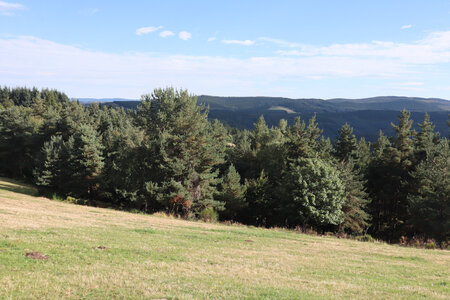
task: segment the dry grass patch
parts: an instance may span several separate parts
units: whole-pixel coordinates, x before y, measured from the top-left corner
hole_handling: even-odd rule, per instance
[[[356,299],[410,299],[423,298],[450,299],[450,258],[449,251],[408,248],[378,243],[367,243],[330,237],[319,237],[287,231],[185,221],[160,215],[151,216],[76,205],[32,196],[32,188],[8,181],[0,180],[0,298],[22,299],[87,298],[165,298],[190,299]],[[30,252],[45,253],[49,260],[34,260],[23,255]]]

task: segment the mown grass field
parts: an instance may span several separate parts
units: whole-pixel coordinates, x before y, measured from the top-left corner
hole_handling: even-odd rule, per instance
[[[160,216],[151,216],[69,204],[34,196],[35,189],[10,180],[0,179],[0,299],[110,298],[219,299],[350,299],[385,299],[404,298],[450,299],[450,251],[408,248],[378,243],[370,243],[327,237],[318,237],[287,231],[191,222]],[[48,256],[48,260],[36,260],[24,255],[36,251]]]

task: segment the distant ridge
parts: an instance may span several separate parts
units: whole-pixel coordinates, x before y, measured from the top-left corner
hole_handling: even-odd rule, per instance
[[[197,102],[210,106],[210,109],[243,110],[248,109],[278,107],[283,107],[293,111],[335,112],[342,111],[373,110],[399,110],[406,109],[410,111],[424,112],[445,111],[450,111],[450,101],[445,99],[396,96],[380,96],[376,97],[355,99],[335,98],[326,100],[314,98],[302,98],[296,99],[280,97],[224,97],[218,96],[200,95]],[[115,103],[116,102],[126,102],[139,103],[139,99],[111,98],[74,98],[83,103],[90,103],[94,102],[103,103],[114,103],[124,107],[123,103]]]
[[[269,127],[277,125],[280,119],[285,118],[290,124],[297,116],[306,121],[315,114],[320,127],[324,130],[324,135],[333,138],[337,135],[337,131],[343,124],[348,123],[353,127],[356,135],[364,137],[370,140],[375,140],[380,129],[387,134],[393,134],[391,122],[397,123],[398,112],[405,108],[412,113],[413,125],[417,130],[417,124],[421,122],[425,112],[429,113],[432,121],[442,136],[450,136],[450,129],[447,125],[448,115],[450,111],[450,101],[438,98],[428,98],[393,96],[384,96],[356,99],[335,98],[327,100],[319,99],[293,99],[281,97],[225,97],[202,95],[198,97],[198,103],[208,106],[210,110],[209,115],[210,119],[218,119],[233,127],[250,129],[260,116],[263,114]],[[110,98],[99,99],[93,98],[81,98],[79,102],[86,103],[96,102],[106,105],[118,106],[127,109],[135,109],[141,101],[134,99]]]

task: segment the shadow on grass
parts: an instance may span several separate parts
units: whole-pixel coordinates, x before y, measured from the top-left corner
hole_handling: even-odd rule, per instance
[[[14,180],[3,178],[0,177],[0,190],[4,190],[12,192],[19,193],[31,196],[38,196],[39,194],[37,189],[31,186],[28,186],[20,182]]]

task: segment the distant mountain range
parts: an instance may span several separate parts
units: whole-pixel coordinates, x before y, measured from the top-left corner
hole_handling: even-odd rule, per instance
[[[251,128],[260,116],[263,114],[269,126],[277,125],[281,118],[287,119],[290,124],[297,116],[306,121],[315,114],[320,127],[324,130],[324,135],[332,138],[336,137],[338,129],[347,122],[354,128],[354,133],[358,136],[363,136],[370,140],[375,140],[380,129],[389,135],[393,134],[391,122],[397,123],[398,112],[404,109],[410,110],[416,129],[417,123],[421,122],[425,112],[428,112],[437,130],[444,136],[449,136],[450,129],[447,125],[448,115],[450,111],[450,101],[444,99],[430,98],[386,96],[360,99],[349,99],[339,98],[326,100],[318,99],[293,99],[277,97],[223,97],[202,95],[198,97],[198,102],[210,107],[209,118],[218,119],[231,126],[241,128]],[[99,102],[103,105],[112,105],[134,110],[140,102],[132,99],[108,98],[103,99],[83,98],[79,101],[84,103]]]

